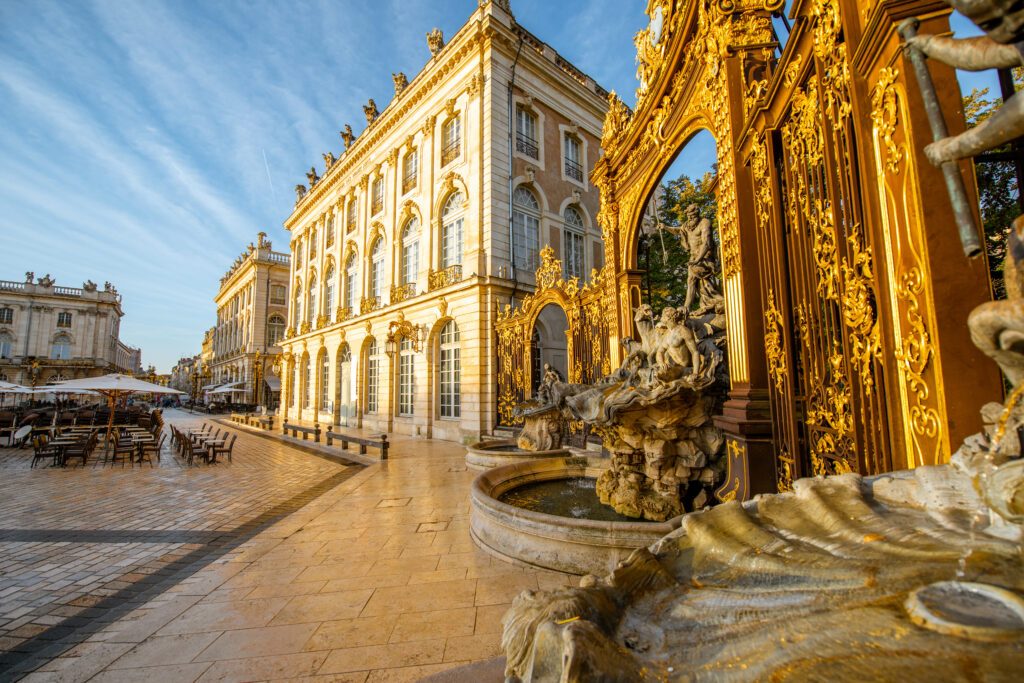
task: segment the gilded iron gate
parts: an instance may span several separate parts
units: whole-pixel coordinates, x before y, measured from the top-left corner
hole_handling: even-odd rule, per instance
[[[892,470],[876,292],[869,232],[864,229],[864,210],[857,182],[860,173],[855,126],[852,121],[848,56],[837,25],[818,16],[806,40],[811,41],[806,64],[798,57],[791,62],[782,82],[789,87],[789,106],[781,120],[753,149],[750,165],[756,179],[759,222],[777,221],[776,237],[767,247],[768,284],[765,323],[775,448],[778,455],[777,481],[780,489],[789,489],[794,478],[854,471],[869,474]]]
[[[514,415],[515,407],[529,397],[532,361],[531,356],[531,339],[537,317],[546,306],[553,304],[563,308],[568,324],[567,335],[568,383],[592,383],[610,372],[609,325],[604,310],[609,306],[602,298],[605,293],[603,274],[593,270],[589,282],[581,287],[578,278],[563,279],[561,263],[549,245],[540,251],[541,264],[536,272],[536,291],[514,308],[507,305],[498,312],[496,324],[497,346],[497,425],[502,426],[518,426],[522,421]],[[583,424],[572,424],[572,431],[579,432]]]

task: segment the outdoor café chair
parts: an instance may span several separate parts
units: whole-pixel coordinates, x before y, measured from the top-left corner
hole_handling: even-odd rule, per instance
[[[159,442],[151,442],[139,444],[139,463],[141,464],[144,458],[150,463],[151,467],[154,467],[151,455],[155,454],[158,462],[160,459],[160,454],[167,435],[160,436]]]
[[[223,444],[213,444],[210,449],[209,453],[211,462],[216,464],[218,454],[219,455],[226,455],[229,462],[232,462],[232,452],[234,443],[237,437],[237,434],[232,434],[230,438]]]
[[[80,439],[74,444],[64,449],[61,460],[61,465],[66,466],[68,461],[72,458],[81,458],[83,467],[84,467],[89,457],[93,451],[97,441],[97,435],[95,432],[87,436]]]
[[[48,445],[46,436],[38,436],[33,439],[33,458],[31,462],[30,468],[34,468],[38,460],[50,458],[54,465],[61,452],[55,447]]]

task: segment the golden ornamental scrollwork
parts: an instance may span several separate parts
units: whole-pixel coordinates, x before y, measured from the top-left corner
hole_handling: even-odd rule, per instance
[[[920,308],[920,298],[923,292],[924,284],[921,270],[916,266],[901,275],[897,292],[897,297],[906,303],[905,323],[908,328],[896,348],[895,356],[905,374],[907,383],[917,402],[911,409],[911,426],[918,435],[934,439],[939,433],[940,423],[937,411],[928,405],[930,390],[925,375],[934,352],[931,336]]]
[[[898,74],[897,70],[886,67],[879,72],[879,79],[872,91],[872,107],[871,118],[877,133],[886,150],[885,161],[886,169],[893,174],[899,173],[899,169],[904,153],[894,140],[894,136],[898,123],[898,103],[895,85]]]
[[[868,396],[873,395],[875,361],[881,359],[881,334],[877,317],[871,251],[861,245],[860,227],[856,225],[848,239],[850,259],[843,258],[841,269],[843,282],[841,304],[844,321],[849,331],[851,360],[858,366],[862,391]]]
[[[613,90],[608,93],[608,110],[604,120],[602,129],[601,146],[605,156],[609,157],[613,156],[618,146],[622,134],[629,124],[631,113],[629,109]]]
[[[537,290],[540,291],[553,287],[561,280],[562,272],[562,265],[560,260],[554,257],[554,250],[550,245],[546,245],[540,252],[540,264],[535,273],[535,278]]]
[[[768,372],[778,392],[784,393],[787,374],[787,363],[784,344],[784,319],[775,302],[775,295],[773,290],[769,285],[767,299],[767,306],[764,314],[765,318],[765,349],[768,366]]]
[[[828,359],[824,378],[816,370],[812,371],[811,392],[808,403],[806,423],[809,428],[808,433],[812,471],[816,477],[836,473],[839,467],[849,467],[848,463],[844,465],[837,465],[838,461],[855,456],[854,421],[852,402],[852,390],[845,372],[845,360],[837,343]]]
[[[784,445],[779,452],[777,459],[777,474],[776,479],[778,490],[781,492],[792,490],[795,473],[795,461]]]

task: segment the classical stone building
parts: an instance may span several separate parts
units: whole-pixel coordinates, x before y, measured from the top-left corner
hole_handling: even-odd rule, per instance
[[[196,387],[193,386],[195,374],[200,362],[199,354],[192,356],[180,358],[172,369],[170,376],[169,385],[173,388],[191,395]]]
[[[281,351],[278,344],[286,329],[290,256],[286,253],[275,252],[265,233],[259,232],[256,244],[250,244],[221,279],[219,291],[215,298],[217,314],[211,342],[212,357],[208,361],[213,383],[220,385],[236,383],[239,390],[229,395],[233,401],[249,403],[276,403],[274,397],[281,388],[268,359]]]
[[[109,282],[101,288],[89,280],[80,288],[58,286],[50,276],[35,278],[32,273],[27,273],[24,282],[0,281],[0,380],[29,385],[40,385],[54,381],[95,376],[116,372],[131,374],[142,371],[141,350],[123,344],[119,338],[120,321],[123,315],[120,295]]]
[[[292,262],[289,331],[285,342],[283,412],[293,418],[458,440],[492,431],[496,418],[493,323],[498,307],[532,292],[541,249],[549,244],[563,261],[566,274],[584,279],[603,264],[603,249],[597,221],[598,195],[588,176],[597,159],[601,126],[607,106],[607,91],[516,22],[506,2],[483,2],[447,45],[438,30],[428,33],[429,62],[413,80],[394,73],[395,97],[380,113],[372,100],[364,109],[368,128],[354,141],[348,124],[341,134],[346,146],[339,159],[326,152],[323,178],[312,168],[285,225],[291,233]],[[564,314],[561,329],[556,320],[548,339],[551,347],[565,349]]]

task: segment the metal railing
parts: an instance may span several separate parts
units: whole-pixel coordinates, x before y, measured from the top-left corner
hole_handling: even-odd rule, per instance
[[[565,175],[579,182],[583,182],[583,170],[581,166],[575,162],[569,159],[565,159],[564,165],[565,169]]]
[[[461,264],[457,264],[438,271],[430,270],[428,278],[428,285],[430,292],[461,281],[462,277],[462,268]]]
[[[451,142],[442,150],[441,159],[441,165],[444,166],[456,159],[459,156],[461,147],[461,141],[457,139]]]
[[[410,282],[400,285],[392,286],[390,292],[390,303],[393,305],[404,301],[416,296],[416,286],[414,282]]]
[[[539,159],[539,149],[537,140],[534,139],[522,133],[516,133],[516,151],[535,159]]]

